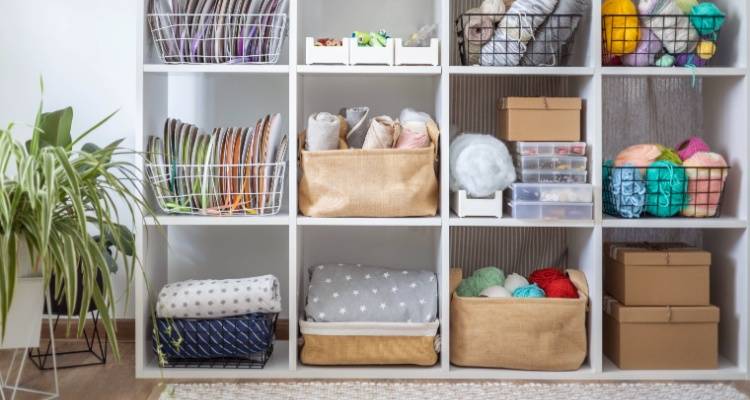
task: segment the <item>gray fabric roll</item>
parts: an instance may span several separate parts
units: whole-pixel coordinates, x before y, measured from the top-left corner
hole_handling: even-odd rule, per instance
[[[348,108],[340,109],[340,115],[344,117],[348,125],[349,129],[346,137],[347,143],[350,148],[362,148],[367,132],[368,126],[366,122],[370,111],[368,107],[352,107]]]
[[[428,271],[422,271],[338,264],[317,265],[310,268],[310,283],[305,310],[308,321],[323,322],[410,322],[417,323],[432,322],[437,318],[438,302],[438,289],[436,273]]]
[[[568,15],[574,14],[587,15],[590,5],[589,0],[559,0],[558,4],[551,16],[540,28],[527,46],[527,50],[520,64],[530,66],[551,66],[562,65],[563,61],[558,58],[562,46],[569,42],[574,35],[578,27],[581,17],[572,17]]]
[[[548,15],[553,12],[559,0],[517,0],[512,5],[498,25],[492,39],[482,47],[482,54],[480,58],[481,65],[488,66],[518,66],[528,44],[535,32],[546,20]]]
[[[313,114],[309,117],[306,135],[306,150],[313,151],[334,150],[339,148],[339,135],[341,127],[341,123],[337,116],[325,112]]]

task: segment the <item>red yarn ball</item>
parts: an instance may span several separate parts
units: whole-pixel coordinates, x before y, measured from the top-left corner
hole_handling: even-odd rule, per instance
[[[546,288],[545,286],[544,290],[548,298],[578,298],[578,293],[577,289],[569,278],[560,278],[547,283]]]
[[[536,283],[540,287],[546,292],[546,286],[548,283],[557,279],[566,278],[565,274],[561,270],[554,268],[543,268],[535,271],[530,275],[528,279],[529,283]]]

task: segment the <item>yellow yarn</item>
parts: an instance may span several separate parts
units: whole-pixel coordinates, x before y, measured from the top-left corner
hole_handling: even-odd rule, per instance
[[[698,44],[696,49],[696,53],[698,57],[704,60],[709,60],[716,54],[717,48],[714,42],[707,40],[701,40]]]
[[[640,35],[640,29],[637,9],[634,3],[630,0],[606,0],[602,6],[602,14],[604,17],[604,44],[608,53],[612,55],[623,55],[631,53],[635,51],[637,47]]]

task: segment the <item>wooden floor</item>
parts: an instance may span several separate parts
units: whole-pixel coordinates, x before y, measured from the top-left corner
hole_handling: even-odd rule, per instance
[[[121,361],[115,361],[111,356],[107,365],[60,370],[61,400],[157,400],[163,384],[158,381],[148,380],[135,380],[134,375],[134,344],[130,342],[124,342],[120,344],[122,355]],[[27,363],[22,381],[22,385],[45,390],[52,388],[52,372],[40,372],[31,363]],[[10,353],[5,351],[0,354],[0,367],[5,371],[9,363]],[[733,382],[735,386],[745,394],[750,394],[750,382]],[[60,344],[60,351],[69,350],[74,345],[69,342]],[[39,398],[32,396],[16,396],[20,400],[30,400]]]

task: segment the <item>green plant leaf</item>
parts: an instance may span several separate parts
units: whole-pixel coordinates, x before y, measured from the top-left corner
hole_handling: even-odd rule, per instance
[[[73,110],[71,106],[70,107],[47,113],[43,113],[41,119],[40,128],[42,132],[40,136],[40,144],[43,146],[50,146],[67,147],[71,145],[72,141],[71,132],[73,116]]]
[[[134,235],[126,226],[119,224],[113,224],[115,223],[103,226],[102,235],[105,239],[105,243],[115,247],[119,251],[128,256],[133,256],[135,251],[135,239]]]

